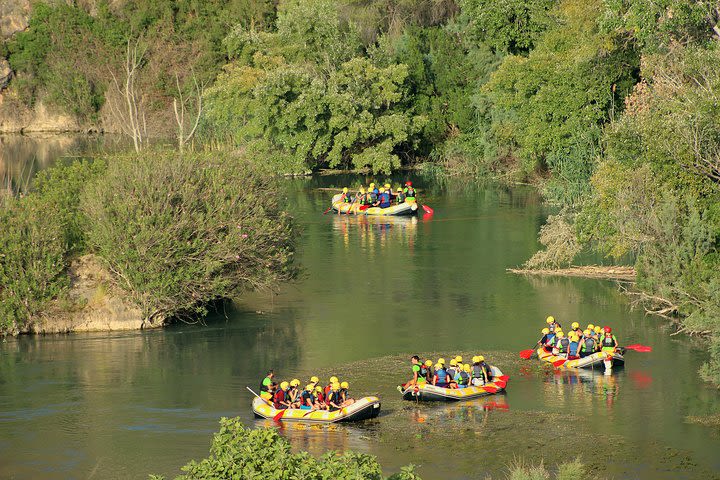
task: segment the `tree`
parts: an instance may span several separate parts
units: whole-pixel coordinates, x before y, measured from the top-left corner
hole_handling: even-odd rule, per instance
[[[141,44],[140,37],[133,41],[128,37],[123,68],[123,76],[120,81],[113,71],[109,70],[113,80],[114,94],[107,99],[115,120],[121,128],[123,133],[132,138],[135,151],[139,153],[147,136],[147,125],[143,97],[138,86],[138,79],[139,73],[147,47]]]

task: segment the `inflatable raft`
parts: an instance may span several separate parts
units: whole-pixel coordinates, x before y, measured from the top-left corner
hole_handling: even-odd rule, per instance
[[[538,348],[537,353],[539,359],[553,364],[558,368],[564,368],[571,369],[575,368],[598,369],[605,369],[609,366],[610,369],[624,365],[624,359],[623,355],[617,352],[610,356],[606,353],[602,352],[598,352],[582,358],[568,360],[563,356],[556,355],[547,351],[543,348]],[[562,360],[567,360],[564,362],[559,362]]]
[[[282,415],[277,419],[283,421],[293,421],[309,423],[329,423],[358,421],[377,417],[379,413],[381,405],[378,397],[370,396],[359,399],[351,405],[335,411],[327,411],[321,410],[313,411],[301,409],[291,409],[277,410],[270,404],[262,399],[255,397],[252,404],[253,411],[256,417],[269,419],[273,419],[282,412]]]
[[[353,214],[375,216],[408,216],[417,214],[420,208],[416,202],[412,201],[399,204],[394,204],[387,208],[373,207],[365,208],[358,203],[353,204],[348,202],[343,202],[339,200],[343,195],[339,194],[332,197],[332,207],[334,212],[344,214],[352,213]]]
[[[509,377],[505,375],[495,366],[491,366],[493,377],[493,381],[482,386],[471,386],[455,389],[439,387],[425,382],[413,387],[402,390],[403,400],[428,401],[451,401],[468,400],[504,392],[508,381]]]

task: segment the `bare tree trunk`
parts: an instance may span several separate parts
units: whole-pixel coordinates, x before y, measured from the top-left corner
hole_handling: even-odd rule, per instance
[[[194,87],[194,91],[193,96],[195,96],[196,110],[192,127],[189,133],[185,136],[186,126],[185,114],[186,112],[186,104],[192,99],[184,96],[180,84],[178,75],[176,73],[176,85],[178,92],[178,97],[173,99],[173,107],[178,129],[178,148],[180,152],[184,151],[185,144],[194,136],[202,114],[203,106],[202,99],[204,91],[204,85],[199,84],[193,71],[192,76]]]
[[[139,72],[146,49],[141,48],[139,38],[134,42],[129,38],[127,42],[126,53],[124,65],[124,80],[121,84],[114,72],[110,71],[113,81],[114,91],[120,100],[108,98],[108,102],[113,116],[123,132],[132,138],[135,151],[140,152],[147,136],[146,119],[142,96],[137,84]]]

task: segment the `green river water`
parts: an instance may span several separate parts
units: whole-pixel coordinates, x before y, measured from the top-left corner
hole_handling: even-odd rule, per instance
[[[20,337],[0,342],[0,478],[105,479],[145,478],[148,473],[175,475],[188,459],[205,457],[219,417],[238,415],[250,426],[276,427],[269,421],[254,420],[250,407],[252,396],[244,387],[256,388],[266,368],[274,368],[282,378],[338,375],[350,382],[353,395],[376,394],[382,398],[382,414],[376,419],[353,425],[313,426],[279,425],[294,447],[318,454],[330,449],[351,449],[376,455],[388,474],[414,462],[423,478],[463,479],[505,476],[507,465],[520,458],[554,464],[579,457],[602,478],[720,478],[720,431],[689,422],[686,417],[720,413],[720,393],[700,383],[696,373],[704,358],[703,346],[673,332],[664,321],[633,310],[613,282],[570,278],[532,278],[506,273],[506,268],[521,264],[537,249],[536,234],[549,212],[533,189],[432,181],[410,176],[422,190],[422,199],[436,210],[433,218],[383,219],[323,215],[331,193],[320,188],[371,180],[367,177],[322,176],[284,181],[289,205],[302,229],[299,259],[305,270],[301,280],[283,287],[280,295],[256,294],[243,298],[233,309],[208,319],[205,325],[178,325],[159,331]],[[517,352],[532,346],[550,313],[566,325],[572,322],[612,324],[621,343],[651,344],[653,353],[627,352],[627,365],[607,377],[598,372],[554,373],[536,362],[519,360]],[[477,351],[510,376],[507,394],[477,401],[444,405],[403,402],[394,387],[409,376],[408,356],[473,356]],[[21,171],[6,148],[0,170]]]

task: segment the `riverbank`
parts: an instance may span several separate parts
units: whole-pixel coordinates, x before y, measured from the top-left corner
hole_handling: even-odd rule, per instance
[[[508,268],[507,271],[512,273],[524,275],[563,276],[602,279],[617,280],[625,282],[635,282],[636,278],[636,272],[634,267],[628,266],[611,266],[587,265],[585,266],[571,266],[566,268],[546,269],[516,268]]]

